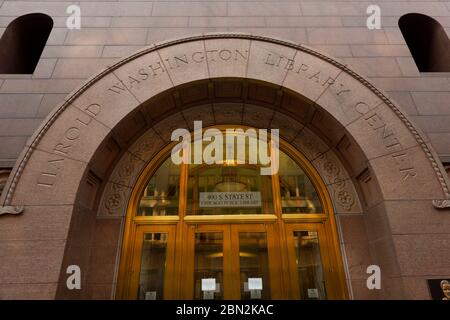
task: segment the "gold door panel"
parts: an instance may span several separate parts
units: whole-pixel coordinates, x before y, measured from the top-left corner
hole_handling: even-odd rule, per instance
[[[174,295],[173,292],[173,281],[171,280],[174,273],[174,268],[175,226],[139,226],[136,231],[133,254],[133,258],[131,262],[131,274],[127,298],[131,299],[148,300],[153,300],[172,299]]]
[[[171,162],[170,153],[173,145],[169,145],[154,158],[144,170],[132,192],[128,209],[118,281],[117,297],[121,299],[287,299],[345,299],[347,295],[343,267],[332,206],[326,186],[311,163],[290,145],[280,139],[280,168],[277,174],[270,176],[259,175],[259,164],[239,164],[232,159],[221,164],[196,165],[182,163],[176,166]]]

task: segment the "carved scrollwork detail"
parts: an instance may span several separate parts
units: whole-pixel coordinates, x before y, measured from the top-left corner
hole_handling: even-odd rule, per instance
[[[24,206],[0,206],[0,216],[3,215],[11,214],[12,215],[17,215],[23,213],[24,209]]]
[[[119,169],[119,173],[118,173],[120,177],[127,177],[131,176],[134,170],[134,164],[131,162],[125,164]]]
[[[351,185],[351,183],[347,183],[348,179],[345,171],[333,156],[329,154],[331,151],[324,153],[319,155],[316,160],[318,162],[322,172],[329,184],[332,190],[334,200],[337,206],[342,208],[347,211],[351,211],[357,203],[357,197]]]
[[[165,144],[161,137],[152,129],[151,129],[146,133],[130,148],[130,152],[136,156],[141,160],[146,161],[150,159],[152,155],[156,153],[161,147],[165,145]]]
[[[342,189],[343,188],[346,186],[346,180],[343,179],[339,177],[335,177],[335,178],[332,182],[334,186]]]
[[[171,46],[182,45],[195,41],[204,41],[216,39],[239,39],[257,41],[287,47],[312,56],[330,64],[349,75],[373,94],[382,100],[396,115],[413,135],[415,139],[432,165],[439,180],[441,173],[437,164],[437,160],[425,141],[421,133],[416,130],[414,125],[409,120],[384,94],[375,88],[372,84],[345,65],[323,54],[301,45],[286,41],[268,38],[263,36],[249,35],[238,33],[224,33],[186,37],[161,43],[144,49],[114,64],[96,75],[72,94],[49,118],[36,135],[28,149],[22,158],[18,160],[19,165],[13,176],[11,186],[8,188],[5,199],[5,204],[10,204],[12,198],[19,180],[31,156],[39,142],[45,135],[51,126],[70,105],[73,101],[82,95],[96,83],[115,70],[149,53],[158,51]],[[446,181],[440,180],[441,187],[447,200],[433,201],[433,205],[440,208],[446,207],[450,198],[449,186]]]
[[[354,196],[351,194],[346,190],[339,190],[337,193],[336,197],[335,197],[339,203],[344,209],[349,210],[352,208],[355,202]]]
[[[312,158],[318,157],[320,154],[320,152],[318,148],[317,147],[317,143],[311,138],[306,138],[303,142],[303,148],[307,150],[303,150],[307,152],[311,155]]]
[[[119,183],[109,183],[107,189],[103,195],[102,204],[102,208],[99,212],[100,215],[108,215],[121,216],[125,214],[126,204],[127,206],[127,200],[130,194],[131,190],[127,187]]]
[[[340,170],[338,166],[333,163],[333,162],[329,160],[325,162],[324,161],[323,168],[328,176],[333,177],[338,177],[339,175]]]
[[[150,150],[153,149],[154,145],[154,141],[149,140],[145,140],[139,144],[134,152],[135,155],[141,158],[143,158],[146,151],[150,149]]]
[[[445,199],[447,200],[433,200],[432,203],[435,208],[440,209],[450,209],[450,199]]]
[[[118,193],[113,193],[115,194],[110,195],[106,201],[105,203],[105,207],[110,214],[113,214],[115,210],[121,206],[122,198],[120,194]]]

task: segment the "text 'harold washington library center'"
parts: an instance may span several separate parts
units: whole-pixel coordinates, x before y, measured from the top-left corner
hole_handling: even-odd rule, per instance
[[[0,295],[0,299],[304,299],[450,299],[450,3],[443,1],[386,1],[374,4],[372,17],[367,3],[332,1],[155,1],[76,2],[0,1]]]

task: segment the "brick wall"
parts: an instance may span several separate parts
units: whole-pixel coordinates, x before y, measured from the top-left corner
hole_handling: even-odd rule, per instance
[[[120,1],[61,1],[0,1],[0,33],[17,16],[32,12],[48,13],[54,20],[55,25],[34,75],[0,75],[0,168],[12,167],[27,139],[46,115],[69,92],[99,69],[149,44],[179,36],[215,31],[236,31],[277,37],[308,45],[331,55],[352,66],[397,101],[427,135],[443,160],[450,162],[450,73],[420,75],[397,25],[398,18],[405,13],[420,12],[431,16],[440,22],[450,35],[450,1],[325,1],[321,0],[309,1],[268,0],[264,1]],[[382,11],[382,30],[371,30],[366,29],[366,9],[369,4],[379,4]],[[69,30],[65,27],[67,15],[66,9],[69,4],[79,4],[82,11],[82,30]]]

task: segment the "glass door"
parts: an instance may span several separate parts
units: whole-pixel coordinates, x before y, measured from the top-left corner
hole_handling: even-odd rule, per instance
[[[216,299],[272,299],[280,298],[280,284],[279,252],[274,246],[273,226],[261,224],[247,224],[237,225],[228,224],[224,225],[195,225],[189,226],[188,250],[191,254],[186,255],[185,273],[183,278],[185,279],[185,299],[209,300]]]
[[[187,246],[186,255],[183,264],[183,273],[184,299],[208,300],[232,299],[232,291],[229,271],[231,264],[231,256],[229,227],[226,225],[189,225],[186,242]]]
[[[281,276],[279,263],[281,259],[280,250],[281,249],[274,235],[274,224],[239,224],[231,226],[231,237],[233,256],[234,260],[232,272],[233,280],[234,284],[239,284],[235,294],[235,299],[249,300],[258,299],[264,299],[268,300],[281,298]]]
[[[334,295],[330,283],[330,274],[329,261],[326,237],[322,224],[318,223],[311,224],[290,224],[286,225],[287,246],[288,250],[290,283],[290,299],[315,300],[323,300],[328,299]]]
[[[131,274],[128,293],[128,299],[149,300],[173,299],[173,280],[174,266],[175,226],[139,226],[136,231],[133,256],[131,263]]]
[[[147,300],[172,299],[221,300],[285,299],[306,300],[339,299],[341,298],[332,268],[333,263],[325,231],[322,223],[286,223],[282,229],[286,232],[275,232],[280,226],[276,223],[227,223],[219,225],[207,224],[185,224],[180,232],[175,233],[179,225],[141,225],[136,228],[129,278],[127,285],[125,298]]]

